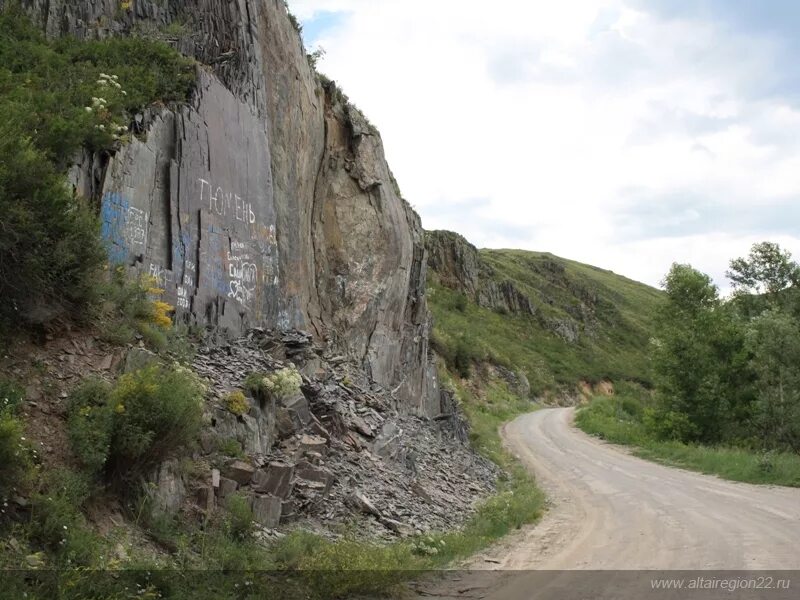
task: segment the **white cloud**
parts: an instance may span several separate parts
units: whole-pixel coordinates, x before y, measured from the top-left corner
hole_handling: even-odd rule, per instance
[[[543,250],[595,264],[655,285],[673,261],[690,262],[721,279],[728,259],[747,253],[748,245],[769,233],[762,222],[758,231],[722,229],[731,219],[702,223],[701,203],[714,203],[716,214],[776,206],[800,194],[800,146],[795,137],[800,116],[786,101],[758,97],[764,75],[773,76],[776,45],[768,39],[728,31],[713,22],[656,18],[619,0],[555,2],[424,0],[293,0],[289,6],[301,19],[310,22],[323,11],[343,14],[312,43],[322,45],[327,53],[319,68],[335,80],[381,130],[389,162],[406,197],[419,209],[425,227],[456,229],[477,245]],[[637,220],[638,236],[619,225],[632,203],[664,202],[683,193],[699,206],[679,204],[672,215]],[[800,251],[800,230],[776,217],[772,238]],[[693,222],[692,233],[681,234],[679,224],[665,237],[664,225]]]

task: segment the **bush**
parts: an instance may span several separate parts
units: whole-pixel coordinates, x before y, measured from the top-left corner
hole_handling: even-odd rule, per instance
[[[299,392],[302,382],[302,378],[298,371],[293,367],[286,367],[267,375],[255,372],[248,375],[244,383],[245,387],[256,396],[264,397],[270,395],[277,398],[282,398],[290,396]]]
[[[7,499],[12,492],[26,484],[30,478],[32,464],[30,450],[25,441],[23,423],[9,412],[0,412],[0,501]]]
[[[660,408],[646,408],[643,414],[643,422],[647,430],[658,439],[663,440],[669,440],[684,441],[692,439],[697,435],[697,429],[693,424],[687,414],[680,412],[668,410],[664,410]]]
[[[165,290],[155,287],[154,277],[142,276],[134,280],[128,278],[124,267],[118,266],[111,271],[108,281],[100,287],[100,294],[104,301],[101,309],[100,320],[103,338],[110,343],[122,345],[132,342],[137,332],[141,335],[148,347],[158,352],[165,351],[176,336],[172,326],[172,320],[169,315],[175,308],[159,299]]]
[[[246,456],[243,450],[242,445],[238,440],[231,438],[227,438],[229,439],[219,440],[217,449],[222,455],[234,458],[243,458]]]
[[[225,396],[224,401],[225,406],[229,411],[238,416],[240,416],[248,412],[250,408],[249,402],[241,390],[237,390],[231,392]]]
[[[41,324],[55,319],[78,316],[82,308],[96,299],[95,291],[101,266],[105,260],[105,253],[100,242],[98,222],[87,206],[68,191],[63,177],[48,160],[47,156],[33,145],[13,111],[9,113],[0,101],[4,117],[0,125],[0,212],[3,216],[0,240],[0,294],[5,299],[0,305],[0,326],[10,329],[21,324]]]
[[[88,379],[72,392],[68,408],[68,434],[72,450],[79,462],[90,473],[99,474],[105,466],[109,456],[114,413],[110,403],[111,386],[107,382],[97,379]]]
[[[112,473],[125,479],[141,476],[177,450],[191,443],[197,436],[201,427],[203,386],[197,377],[189,370],[179,366],[171,367],[155,365],[121,376],[110,396],[110,403],[114,413],[113,430],[110,447],[110,460]]]
[[[227,498],[225,503],[228,512],[225,523],[227,531],[232,538],[239,540],[248,539],[254,531],[254,525],[252,509],[248,498],[240,493],[236,493]]]
[[[69,407],[68,427],[73,452],[88,472],[96,474],[104,470],[107,475],[131,484],[174,452],[189,444],[197,437],[201,424],[203,386],[195,375],[185,368],[152,365],[138,371],[122,375],[114,387],[97,380],[87,381],[74,392]]]

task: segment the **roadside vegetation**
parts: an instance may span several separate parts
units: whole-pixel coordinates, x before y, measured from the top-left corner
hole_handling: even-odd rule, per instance
[[[800,482],[800,280],[800,266],[776,244],[765,242],[753,245],[749,256],[731,261],[728,276],[735,290],[731,298],[722,299],[709,277],[688,265],[674,264],[663,282],[668,298],[658,314],[651,350],[655,384],[653,394],[626,393],[614,399],[597,400],[578,414],[577,423],[586,431],[613,441],[638,446],[640,455],[742,481],[799,486]]]
[[[576,416],[576,423],[583,431],[613,443],[631,446],[636,456],[672,466],[694,470],[736,481],[800,487],[800,457],[792,452],[760,451],[743,448],[720,446],[710,446],[673,440],[660,439],[653,434],[650,423],[654,409],[652,400],[647,400],[647,393],[639,389],[609,397],[602,396],[593,398],[589,406],[580,410]]]

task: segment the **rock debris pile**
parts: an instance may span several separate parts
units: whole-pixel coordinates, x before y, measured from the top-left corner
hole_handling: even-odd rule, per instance
[[[201,348],[192,367],[210,382],[208,413],[209,429],[201,440],[204,454],[214,466],[209,481],[196,482],[196,497],[203,510],[209,510],[235,492],[248,496],[256,521],[270,530],[300,520],[325,533],[334,525],[356,520],[360,536],[388,538],[459,526],[468,517],[477,501],[494,491],[499,469],[472,451],[467,442],[466,427],[448,392],[442,391],[441,414],[432,419],[399,413],[392,393],[369,381],[361,369],[344,357],[328,353],[303,332],[275,332],[255,328],[238,340]],[[252,372],[266,376],[298,370],[300,386],[281,393],[260,393],[245,381]],[[225,399],[238,390],[248,394],[249,411],[237,415],[227,407]]]

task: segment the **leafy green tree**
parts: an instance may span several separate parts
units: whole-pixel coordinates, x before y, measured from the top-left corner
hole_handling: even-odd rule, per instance
[[[749,410],[749,372],[747,368],[743,328],[736,314],[721,302],[716,288],[709,277],[685,264],[674,264],[662,283],[668,298],[656,318],[657,335],[654,340],[653,363],[658,402],[656,412],[649,420],[655,433],[661,436],[686,441],[717,442],[727,435],[736,418]]]
[[[777,310],[769,310],[751,322],[747,336],[747,345],[752,354],[752,366],[758,377],[756,386],[757,394],[753,421],[763,446],[767,448],[788,448],[800,454],[800,323],[790,315]]]
[[[753,245],[747,257],[735,259],[731,261],[726,275],[732,282],[736,295],[741,296],[758,296],[763,295],[767,305],[774,306],[787,296],[784,291],[800,282],[800,267],[792,258],[791,253],[782,249],[778,244],[766,241]],[[747,303],[750,308],[756,307],[767,308],[756,298]]]

